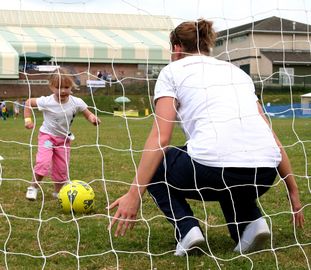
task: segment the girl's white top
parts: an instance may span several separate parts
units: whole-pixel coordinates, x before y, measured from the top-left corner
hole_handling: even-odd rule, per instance
[[[40,131],[54,136],[58,136],[65,137],[70,136],[70,127],[76,114],[83,111],[87,108],[87,104],[80,98],[75,97],[70,95],[69,100],[65,103],[60,103],[56,101],[53,94],[49,96],[43,96],[37,99],[37,105],[39,110],[43,112],[44,121],[41,127],[40,126]]]
[[[277,167],[281,160],[280,150],[276,143],[272,131],[258,111],[254,85],[251,79],[244,71],[230,63],[218,60],[212,57],[199,55],[185,57],[164,67],[160,73],[155,88],[155,101],[161,97],[169,96],[175,98],[179,104],[177,108],[177,117],[185,134],[188,154],[196,161],[204,165],[216,167]]]

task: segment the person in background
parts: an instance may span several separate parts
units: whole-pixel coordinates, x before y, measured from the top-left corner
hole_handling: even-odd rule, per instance
[[[0,101],[0,119],[3,120],[2,112],[2,108],[5,104],[5,102],[2,98]]]
[[[7,109],[5,101],[2,101],[0,106],[1,110],[1,114],[2,120],[7,120],[8,114],[8,109]]]
[[[215,34],[211,22],[204,19],[195,21],[183,22],[170,33],[170,39],[172,54],[171,58],[172,62],[161,70],[155,86],[155,118],[152,129],[147,139],[137,171],[129,191],[108,206],[109,211],[116,208],[108,229],[116,225],[115,236],[124,235],[129,228],[133,228],[141,202],[141,198],[147,189],[170,223],[174,226],[177,243],[175,256],[183,256],[193,247],[206,242],[197,219],[186,199],[194,199],[202,201],[219,201],[231,236],[236,244],[234,251],[244,253],[260,249],[270,236],[269,227],[256,203],[257,198],[267,192],[278,174],[285,181],[290,199],[295,225],[303,227],[304,219],[297,185],[293,174],[288,156],[265,116],[255,93],[254,85],[250,77],[240,69],[229,62],[221,61],[211,57],[210,53],[215,41]],[[178,147],[169,147],[175,122],[181,123],[186,139],[185,145]]]
[[[20,113],[20,108],[21,104],[18,98],[13,104],[14,117],[15,121],[18,117]]]
[[[72,90],[75,86],[73,78],[65,69],[60,68],[51,75],[49,82],[49,86],[52,94],[48,96],[44,96],[37,98],[31,98],[26,101],[24,110],[25,126],[28,129],[34,129],[34,123],[32,119],[32,110],[36,108],[43,113],[44,120],[42,125],[39,130],[38,141],[38,151],[36,157],[36,163],[34,167],[34,172],[31,186],[27,187],[26,198],[30,200],[36,200],[40,181],[51,173],[51,177],[54,182],[54,188],[53,197],[57,197],[59,191],[63,185],[68,179],[68,171],[70,159],[70,142],[74,139],[74,135],[70,131],[70,127],[77,113],[81,112],[88,121],[94,125],[100,125],[100,119],[89,110],[87,104],[80,98],[72,96]]]
[[[98,79],[102,79],[102,75],[103,76],[101,71],[98,71],[97,73],[97,77]]]
[[[102,79],[106,81],[108,76],[108,74],[105,69],[102,76]]]

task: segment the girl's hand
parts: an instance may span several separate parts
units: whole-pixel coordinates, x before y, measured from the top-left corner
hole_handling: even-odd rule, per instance
[[[94,125],[96,126],[100,124],[101,123],[100,119],[93,114],[90,114],[88,118],[89,122],[90,122]]]
[[[33,129],[34,127],[34,123],[33,123],[31,118],[25,118],[24,122],[25,120],[25,128],[29,129]]]

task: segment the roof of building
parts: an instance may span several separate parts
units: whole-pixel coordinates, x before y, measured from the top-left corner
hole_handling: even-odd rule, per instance
[[[121,14],[95,13],[69,12],[34,11],[16,10],[0,10],[0,25],[30,27],[59,27],[103,29],[121,29],[125,30],[129,29],[142,30],[161,30],[166,31],[174,28],[172,21],[169,16],[151,15]]]
[[[310,33],[311,29],[311,25],[306,24],[274,16],[260,20],[250,23],[218,32],[217,34],[219,39],[227,38],[228,37],[242,34],[247,33],[255,32],[273,33],[277,32],[278,33],[282,32],[284,34],[293,34],[291,33],[300,34],[305,34]]]
[[[21,55],[32,53],[42,53],[52,57],[51,61],[57,64],[68,62],[93,63],[124,63],[167,64],[170,58],[169,37],[169,31],[174,27],[170,18],[166,16],[157,16],[114,14],[58,12],[34,11],[8,11],[0,10],[0,78],[19,78],[19,60]]]

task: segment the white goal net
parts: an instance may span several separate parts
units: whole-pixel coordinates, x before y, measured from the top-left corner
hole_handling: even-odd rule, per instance
[[[311,138],[311,2],[307,0],[286,1],[269,0],[204,1],[168,0],[149,1],[130,0],[110,1],[20,0],[0,4],[0,96],[1,108],[0,131],[0,269],[220,269],[311,269],[311,198],[310,170]],[[182,257],[175,257],[176,239],[173,228],[148,194],[143,196],[135,227],[122,237],[114,237],[114,230],[107,230],[115,211],[108,211],[107,207],[126,192],[131,184],[155,116],[153,102],[154,86],[160,71],[170,60],[169,34],[175,26],[184,21],[202,18],[213,21],[217,36],[213,57],[233,63],[250,75],[255,85],[256,93],[271,124],[289,156],[300,193],[305,222],[303,230],[290,222],[294,214],[284,179],[278,176],[267,193],[258,199],[258,205],[270,228],[271,236],[263,249],[248,253],[234,252],[235,243],[230,237],[225,219],[218,202],[188,201],[203,231],[206,242],[195,252]],[[71,130],[76,135],[71,145],[68,180],[85,180],[95,191],[95,210],[88,214],[63,213],[57,200],[53,196],[53,182],[49,176],[41,181],[37,201],[28,201],[25,197],[26,189],[31,184],[38,146],[38,132],[43,120],[42,112],[33,109],[34,130],[27,130],[24,126],[23,110],[27,99],[50,94],[48,87],[48,75],[59,67],[67,67],[79,89],[72,94],[83,99],[91,111],[101,119],[101,125],[93,127],[80,115],[76,115]],[[179,146],[186,142],[178,122],[170,145]]]

